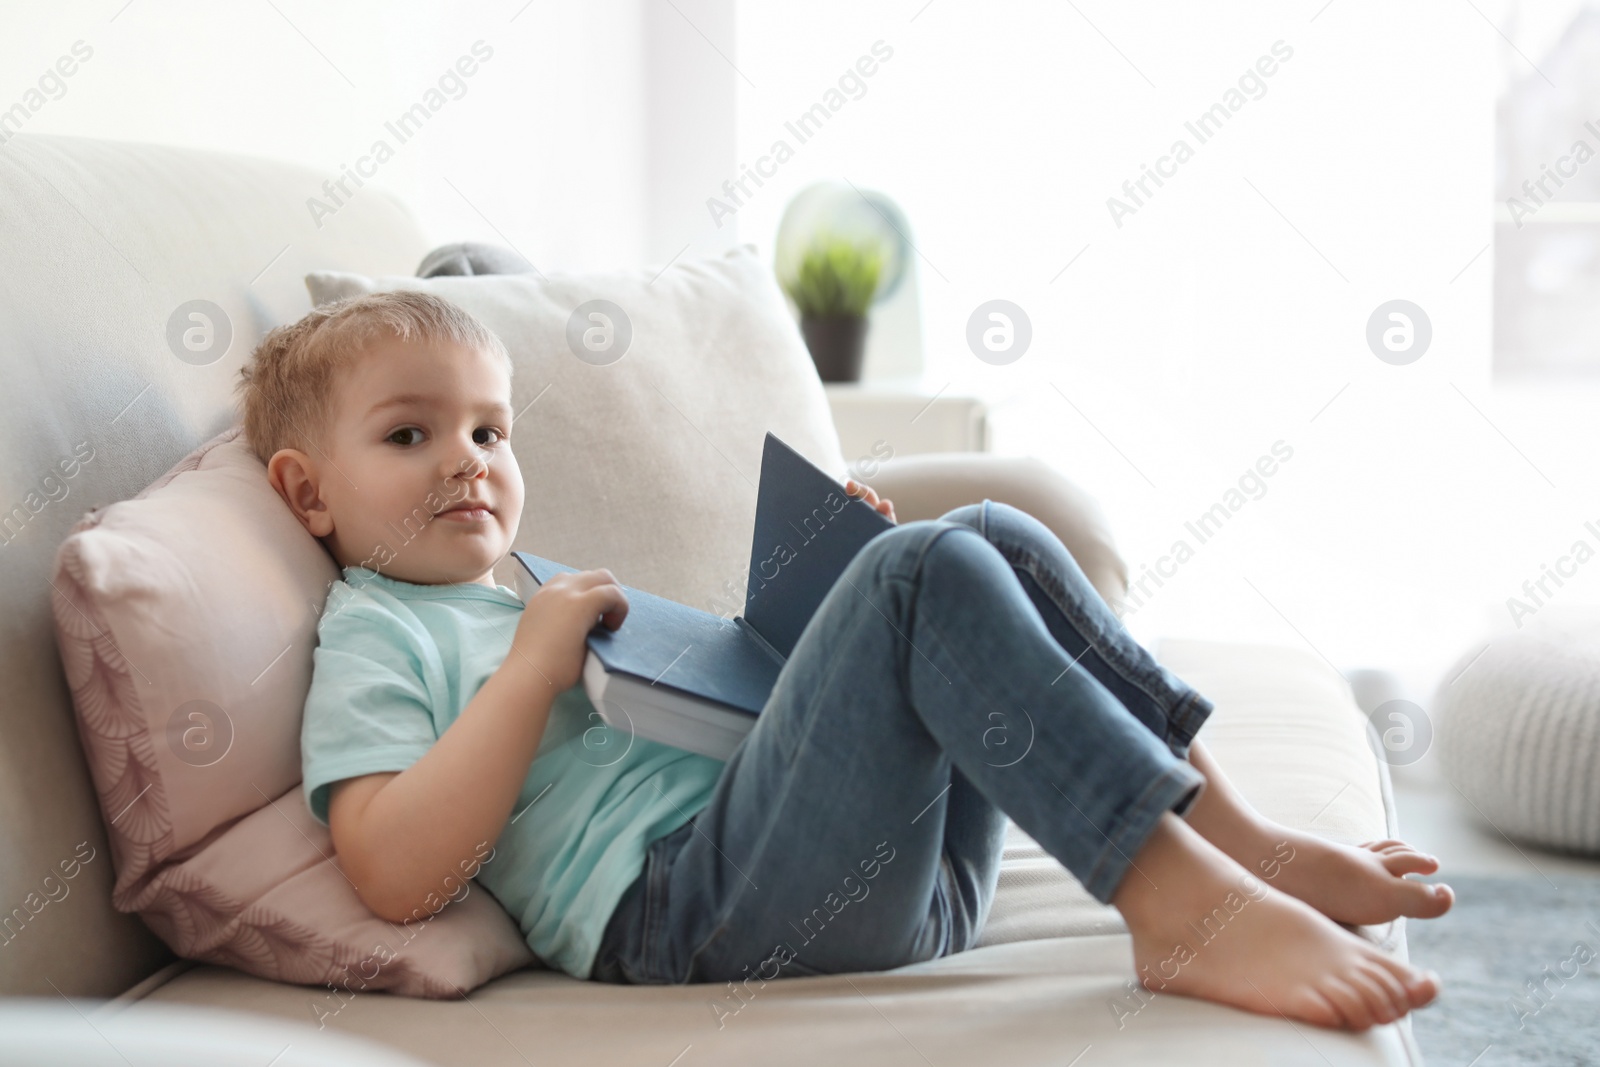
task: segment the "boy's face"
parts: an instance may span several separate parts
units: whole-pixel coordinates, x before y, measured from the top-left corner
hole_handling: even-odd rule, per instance
[[[341,566],[364,565],[397,579],[420,584],[477,583],[494,587],[493,567],[511,550],[524,500],[524,482],[508,441],[512,422],[510,379],[504,360],[494,354],[441,341],[405,342],[388,336],[374,341],[336,377],[332,399],[332,418],[323,446],[309,454],[282,449],[269,465],[269,475],[310,531],[324,540]]]

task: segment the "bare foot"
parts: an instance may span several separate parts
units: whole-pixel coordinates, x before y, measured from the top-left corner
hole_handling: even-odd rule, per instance
[[[1240,795],[1198,741],[1191,748],[1191,761],[1207,778],[1207,788],[1187,815],[1189,825],[1238,863],[1279,890],[1301,899],[1337,922],[1372,926],[1402,917],[1434,919],[1452,907],[1455,897],[1449,886],[1406,878],[1410,874],[1431,875],[1439,869],[1438,860],[1392,838],[1355,847],[1336,843],[1307,832],[1292,830],[1259,815]]]
[[[1166,813],[1135,859],[1111,900],[1123,914],[1132,933],[1136,970],[1143,985],[1152,991],[1196,997],[1263,1014],[1287,1017],[1326,1027],[1360,1030],[1393,1021],[1433,1000],[1439,992],[1438,978],[1393,959],[1361,938],[1335,925],[1307,904],[1273,888],[1236,863],[1172,813]]]
[[[1444,914],[1454,903],[1454,892],[1448,885],[1405,878],[1410,874],[1430,875],[1440,868],[1437,860],[1398,840],[1384,840],[1351,847],[1269,823],[1262,830],[1262,845],[1273,859],[1254,858],[1253,869],[1261,871],[1263,878],[1276,871],[1269,884],[1308,903],[1335,921],[1359,925],[1386,923],[1398,917],[1433,918]],[[1249,853],[1233,857],[1248,867],[1253,865]]]

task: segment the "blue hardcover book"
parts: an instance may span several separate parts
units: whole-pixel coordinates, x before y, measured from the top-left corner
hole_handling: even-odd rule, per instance
[[[599,625],[589,634],[583,681],[586,693],[606,724],[628,733],[726,760],[757,720],[783,666],[822,600],[863,545],[894,524],[861,499],[849,497],[835,480],[769,432],[765,437],[745,602],[742,615],[729,619],[628,586],[629,614],[616,632]],[[537,584],[578,569],[521,551],[512,554]]]

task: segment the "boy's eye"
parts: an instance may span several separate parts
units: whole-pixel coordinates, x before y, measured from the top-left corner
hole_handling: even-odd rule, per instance
[[[486,446],[498,443],[506,439],[507,435],[497,427],[490,426],[478,427],[474,432],[474,439],[478,444]],[[416,444],[416,440],[401,440],[402,435],[421,435],[422,431],[416,427],[403,427],[392,432],[386,440],[401,445]]]

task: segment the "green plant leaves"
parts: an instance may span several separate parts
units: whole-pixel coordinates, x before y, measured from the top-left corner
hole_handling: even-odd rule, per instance
[[[802,315],[808,317],[863,316],[876,293],[883,263],[883,251],[878,242],[859,242],[831,235],[819,235],[806,250],[795,277],[784,281],[784,289],[797,305]]]

